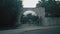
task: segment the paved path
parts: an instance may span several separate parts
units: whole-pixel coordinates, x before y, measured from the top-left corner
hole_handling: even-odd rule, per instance
[[[27,25],[23,25],[25,26],[21,28],[22,27],[18,27],[18,29],[8,30],[0,31],[0,34],[18,34],[24,32],[37,30],[46,30],[56,28],[56,25],[55,27],[51,26],[52,27],[46,27],[34,26],[28,26],[28,24],[25,24]]]
[[[22,32],[17,34],[60,34],[60,30],[53,29],[49,29],[47,30],[40,30],[28,31]]]

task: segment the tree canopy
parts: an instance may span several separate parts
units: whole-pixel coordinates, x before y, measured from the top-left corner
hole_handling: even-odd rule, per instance
[[[14,25],[16,23],[17,19],[18,16],[20,12],[21,12],[23,7],[22,6],[22,2],[17,0],[0,0],[0,21],[1,19],[0,24],[1,26],[5,25],[3,26],[7,25],[5,26],[10,25]]]
[[[39,2],[39,6],[42,7],[46,8],[45,9],[45,13],[46,11],[48,14],[52,14],[49,16],[54,17],[60,17],[60,4],[57,4],[57,1],[53,0],[50,0],[46,1],[42,0],[42,4],[41,2]]]

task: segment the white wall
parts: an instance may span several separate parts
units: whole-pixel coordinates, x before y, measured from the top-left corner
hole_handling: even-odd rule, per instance
[[[40,16],[45,17],[45,8],[40,7],[35,9],[39,12],[36,13],[39,15],[40,18]]]

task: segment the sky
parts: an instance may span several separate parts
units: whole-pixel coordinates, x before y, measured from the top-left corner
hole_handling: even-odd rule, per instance
[[[32,8],[36,7],[36,3],[37,4],[39,0],[23,0],[23,7],[29,8],[27,7]]]

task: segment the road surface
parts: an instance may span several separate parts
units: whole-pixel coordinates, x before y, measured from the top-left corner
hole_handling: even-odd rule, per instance
[[[18,29],[5,30],[0,31],[0,34],[60,34],[60,29],[57,27],[52,27],[54,26],[48,27],[35,26],[33,25],[31,26],[27,24],[25,25],[21,26],[23,27],[18,27]]]

